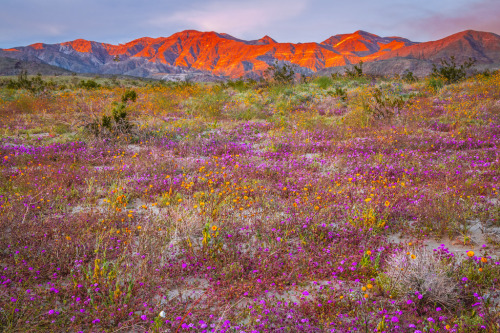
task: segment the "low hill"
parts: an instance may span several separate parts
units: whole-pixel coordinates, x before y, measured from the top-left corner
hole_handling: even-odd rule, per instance
[[[5,76],[19,75],[21,71],[26,70],[29,75],[35,75],[39,73],[43,75],[68,75],[72,73],[70,70],[40,62],[30,61],[24,61],[16,59],[5,57],[0,57],[0,75]]]

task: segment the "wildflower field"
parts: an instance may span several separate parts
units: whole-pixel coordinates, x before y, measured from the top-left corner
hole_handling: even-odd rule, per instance
[[[321,77],[296,84],[236,81],[225,83],[173,83],[100,79],[81,81],[79,77],[35,78],[25,88],[0,85],[0,332],[459,332],[498,332],[500,328],[500,72],[476,75],[454,85],[430,78],[415,80],[372,78]]]

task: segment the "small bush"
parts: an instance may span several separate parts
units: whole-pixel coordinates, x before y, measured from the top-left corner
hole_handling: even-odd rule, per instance
[[[333,83],[333,82],[332,78],[324,76],[317,78],[315,81],[319,88],[324,89],[325,89],[332,85]]]
[[[136,91],[130,90],[124,93],[121,98],[121,103],[114,102],[114,107],[112,110],[111,115],[104,114],[100,119],[95,119],[90,124],[85,125],[85,129],[96,137],[119,133],[120,134],[130,134],[132,130],[133,126],[128,119],[127,101],[135,101],[137,97]]]
[[[292,66],[288,64],[280,65],[276,62],[267,69],[264,74],[266,81],[270,80],[279,85],[285,85],[293,83],[295,76],[295,72]]]
[[[340,86],[335,86],[335,91],[334,89],[333,95],[339,97],[344,103],[347,99],[347,93],[346,89],[344,89]]]
[[[42,78],[41,74],[39,74],[33,78],[29,79],[26,70],[23,70],[18,76],[17,80],[9,80],[7,83],[7,88],[12,89],[24,89],[36,94],[37,94],[43,91],[47,88],[47,84]]]
[[[81,82],[77,85],[81,88],[90,90],[99,88],[102,86],[95,81],[90,79],[86,81],[85,80],[79,81]]]
[[[403,252],[393,255],[387,262],[386,276],[390,278],[390,284],[385,286],[390,291],[395,294],[408,296],[417,294],[419,303],[423,304],[433,305],[437,304],[448,307],[452,307],[456,305],[461,296],[458,282],[451,277],[452,273],[453,267],[443,261],[439,254],[434,255],[433,253],[422,249],[416,249],[409,253]]]
[[[32,113],[35,109],[36,103],[36,99],[32,96],[29,94],[23,94],[16,100],[14,104],[16,109],[20,111],[22,113]]]
[[[379,88],[375,88],[372,93],[371,98],[367,101],[363,101],[363,107],[368,114],[377,119],[389,119],[399,114],[402,109],[408,104],[408,99],[400,94],[393,94],[389,92],[386,92]]]
[[[248,106],[242,105],[239,105],[235,106],[230,114],[231,119],[243,120],[248,121],[254,119],[265,119],[267,116],[264,111],[263,111],[261,106],[256,105]]]
[[[232,81],[231,80],[224,84],[221,85],[225,88],[226,87],[232,88],[240,92],[242,92],[248,89],[256,82],[254,81],[250,82],[245,82],[244,80],[240,79]]]
[[[434,92],[438,92],[439,90],[443,88],[444,84],[443,80],[439,78],[431,77],[428,82],[427,86],[433,90]]]
[[[132,126],[128,120],[127,117],[126,103],[118,103],[112,111],[112,115],[114,122],[114,126],[117,131],[124,133],[129,133]]]
[[[404,82],[411,83],[418,81],[418,78],[414,76],[413,72],[411,71],[406,71],[401,78]]]
[[[133,90],[128,90],[123,94],[121,99],[123,104],[127,103],[127,101],[130,101],[135,102],[137,98],[137,93]]]
[[[71,131],[71,127],[67,124],[60,123],[62,124],[57,124],[54,129],[54,131],[58,134],[63,134],[67,133]]]
[[[199,97],[195,98],[190,101],[190,109],[189,114],[196,116],[200,116],[208,118],[218,118],[222,117],[224,111],[227,103],[229,102],[230,97],[225,91],[218,87],[214,87],[211,91],[207,92],[207,94],[200,95]]]
[[[451,56],[449,61],[445,59],[441,59],[441,63],[440,67],[436,66],[434,63],[431,75],[433,77],[442,79],[447,84],[455,83],[465,79],[466,75],[466,70],[468,69],[476,62],[475,59],[471,58],[459,66],[457,64],[454,56]]]
[[[339,73],[332,73],[331,76],[332,80],[335,81],[340,80],[342,77],[343,76]]]
[[[346,68],[345,75],[346,77],[351,78],[358,78],[363,76],[363,68],[362,70],[363,61],[361,61],[357,64],[353,65],[353,67],[352,69]]]

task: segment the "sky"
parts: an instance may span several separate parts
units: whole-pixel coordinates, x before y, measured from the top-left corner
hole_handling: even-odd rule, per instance
[[[80,38],[114,44],[124,43],[140,37],[166,37],[183,30],[189,29],[227,33],[241,39],[252,40],[268,35],[279,42],[320,42],[335,34],[350,33],[360,29],[381,36],[398,36],[421,42],[440,39],[454,33],[469,29],[492,32],[500,35],[500,0],[276,0],[162,0],[0,0],[0,48],[23,46],[38,42],[52,44]]]

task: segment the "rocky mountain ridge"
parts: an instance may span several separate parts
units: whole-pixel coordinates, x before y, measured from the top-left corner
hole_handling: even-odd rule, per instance
[[[167,79],[174,77],[198,76],[220,78],[259,77],[273,62],[292,64],[298,73],[309,75],[334,71],[339,68],[363,61],[376,74],[400,74],[406,70],[417,68],[417,74],[425,75],[435,63],[441,59],[454,55],[459,62],[470,57],[476,59],[478,65],[488,68],[500,67],[500,36],[494,33],[469,30],[457,33],[439,40],[419,43],[400,37],[382,37],[360,30],[350,34],[341,34],[332,36],[321,43],[280,43],[268,36],[256,40],[246,41],[223,33],[186,30],[167,37],[152,38],[148,37],[140,38],[124,44],[114,45],[81,39],[57,44],[49,44],[37,43],[32,45],[0,50],[0,57],[14,58],[23,61],[43,63],[79,73],[118,74],[152,78]]]

